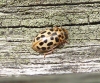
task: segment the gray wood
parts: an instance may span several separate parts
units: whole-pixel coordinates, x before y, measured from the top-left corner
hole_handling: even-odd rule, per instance
[[[40,82],[47,83],[52,83],[50,82],[55,83],[67,83],[65,82],[70,83],[99,83],[100,81],[100,77],[99,79],[100,75],[100,74],[95,73],[93,74],[88,74],[84,73],[86,74],[73,74],[59,75],[45,75],[43,76],[39,75],[35,76],[26,76],[14,77],[0,78],[0,83],[42,83]]]
[[[100,10],[99,12],[100,1],[98,0],[91,0],[93,1],[87,0],[82,0],[84,1],[76,0],[32,0],[4,0],[0,1],[0,74],[1,76],[16,75],[27,75],[48,74],[61,74],[87,72],[99,72],[100,70],[100,56],[99,58],[100,52],[100,23],[99,25],[100,19]],[[50,28],[53,26],[60,26],[69,30],[69,40],[70,44],[65,44],[63,48],[59,48],[55,50],[53,54],[47,55],[45,61],[43,58],[43,54],[40,54],[32,50],[31,47],[32,41],[35,36],[39,30],[45,29],[46,27]]]

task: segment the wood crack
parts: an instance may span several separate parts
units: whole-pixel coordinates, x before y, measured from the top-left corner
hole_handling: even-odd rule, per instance
[[[21,25],[19,26],[0,26],[0,28],[22,28],[20,27],[29,28],[42,28],[49,27],[53,27],[53,25],[49,25],[41,26],[31,26]],[[55,25],[59,27],[62,26],[79,26],[92,25],[96,25],[100,24],[100,21],[94,21],[96,22],[83,23],[76,24],[78,23],[74,24],[74,23],[69,24],[57,25]]]
[[[39,6],[59,6],[70,5],[74,5],[87,4],[93,4],[100,3],[100,1],[95,1],[91,2],[80,2],[72,3],[74,2],[70,3],[54,3],[56,4],[51,3],[43,4],[44,3],[36,4],[32,4],[20,6],[13,6],[16,7],[26,7]]]

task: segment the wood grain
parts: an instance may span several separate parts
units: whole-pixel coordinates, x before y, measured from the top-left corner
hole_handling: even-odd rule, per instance
[[[0,78],[0,83],[20,83],[18,82],[25,83],[42,83],[40,82],[47,83],[52,83],[50,82],[55,83],[63,83],[61,82],[66,83],[64,82],[71,83],[99,83],[100,81],[99,76],[100,78],[100,74],[95,73],[93,74],[89,74],[83,73],[85,74],[73,74],[59,75],[41,75],[43,76],[39,75],[31,76],[26,76],[14,77]]]
[[[6,1],[8,0],[4,0],[0,1],[0,74],[1,76],[16,75],[27,75],[48,74],[64,74],[69,73],[98,72],[100,71],[100,56],[99,58],[100,52],[100,13],[100,5],[100,1],[98,0],[91,0],[93,1],[87,0],[83,1],[77,0],[54,0],[56,1],[50,0],[20,0],[12,0]],[[37,53],[31,49],[32,40],[39,31],[45,29],[46,27],[51,28],[54,26],[60,26],[64,28],[68,29],[69,33],[69,40],[68,40],[70,44],[65,44],[64,47],[56,49],[53,54],[47,55],[45,60],[43,59],[43,55]]]

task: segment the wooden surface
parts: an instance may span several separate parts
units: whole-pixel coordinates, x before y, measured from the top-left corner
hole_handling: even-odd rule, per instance
[[[47,83],[67,83],[65,82],[70,83],[100,83],[100,74],[95,73],[93,74],[89,74],[83,73],[85,74],[73,74],[59,75],[44,75],[40,76],[42,75],[30,76],[26,76],[14,77],[0,78],[0,83],[42,83],[40,82]]]
[[[1,76],[18,75],[23,75],[52,74],[59,74],[87,72],[99,72],[100,70],[100,22],[100,5],[100,1],[98,0],[91,0],[93,1],[87,0],[83,1],[77,0],[69,0],[71,1],[65,0],[15,0],[4,0],[0,1],[0,74]],[[69,33],[69,40],[70,44],[66,44],[63,48],[58,48],[54,53],[47,56],[45,60],[43,59],[43,55],[35,52],[31,49],[32,40],[39,30],[45,29],[46,27],[50,28],[53,26],[61,26],[64,28],[68,29]]]

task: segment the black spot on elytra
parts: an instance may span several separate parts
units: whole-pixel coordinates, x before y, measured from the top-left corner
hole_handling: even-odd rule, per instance
[[[60,34],[63,35],[63,33]]]
[[[41,35],[41,38],[45,37],[45,35]]]
[[[64,37],[65,36],[62,36],[62,40]]]
[[[59,31],[62,31],[60,28]]]
[[[59,40],[56,36],[55,38],[55,41],[58,42],[59,42]]]
[[[64,28],[61,28],[62,31],[65,31]]]
[[[40,33],[42,34],[46,32],[47,31],[43,31],[43,32]]]
[[[43,42],[40,42],[39,45],[42,46],[43,44]]]
[[[50,29],[50,31],[53,31],[53,29]]]
[[[58,31],[58,29],[54,30],[57,31]]]
[[[39,40],[40,38],[41,37],[37,37],[36,40]]]
[[[51,36],[50,39],[53,40],[54,40],[54,37]]]
[[[55,47],[57,44],[54,44]]]
[[[53,42],[50,42],[46,45],[49,46],[53,44]]]
[[[47,43],[47,39],[43,41],[45,42],[43,43]]]
[[[58,35],[58,37],[61,37],[61,35]]]
[[[57,35],[57,33],[55,32],[51,34],[53,35],[51,36]]]
[[[50,32],[47,33],[48,35],[52,33]]]
[[[48,51],[50,48],[51,47],[47,47]]]
[[[40,49],[45,50],[46,50],[46,47],[43,47]]]
[[[37,49],[41,49],[38,47],[37,45]]]

